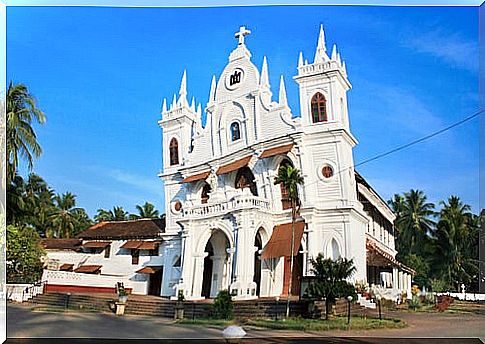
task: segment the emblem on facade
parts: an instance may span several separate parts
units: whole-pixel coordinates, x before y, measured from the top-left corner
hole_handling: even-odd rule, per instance
[[[229,81],[230,86],[232,86],[241,82],[241,74],[243,74],[239,71],[237,70],[231,75],[230,76],[230,83]]]

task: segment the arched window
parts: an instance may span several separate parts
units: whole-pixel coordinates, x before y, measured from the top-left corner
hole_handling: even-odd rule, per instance
[[[170,142],[169,148],[170,154],[170,166],[175,165],[179,164],[179,163],[178,142],[176,138],[172,138]]]
[[[233,122],[230,127],[231,133],[231,137],[232,141],[235,141],[240,139],[241,138],[240,131],[240,127],[238,122]]]
[[[342,257],[341,256],[339,246],[334,237],[328,245],[328,257],[335,261]]]
[[[236,183],[235,187],[240,189],[249,188],[252,194],[256,196],[258,195],[257,192],[257,188],[256,184],[254,180],[255,179],[253,174],[249,168],[248,167],[244,167],[240,169],[239,169],[236,176]]]
[[[290,209],[291,209],[291,202],[289,198],[289,194],[288,191],[283,184],[284,183],[280,183],[281,198],[282,206],[283,210]],[[284,166],[284,167],[289,166],[293,166],[290,161],[286,160],[285,160],[280,164],[280,168]]]
[[[208,202],[209,198],[209,194],[211,190],[211,188],[209,184],[207,183],[203,185],[201,196],[201,203],[204,204]]]
[[[324,122],[328,120],[327,116],[326,107],[326,100],[322,93],[317,92],[312,98],[311,101],[311,107],[312,117],[313,123]]]

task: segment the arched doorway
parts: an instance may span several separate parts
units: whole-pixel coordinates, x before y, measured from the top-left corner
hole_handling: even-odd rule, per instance
[[[253,280],[256,284],[256,295],[260,297],[261,283],[261,260],[262,240],[260,230],[258,230],[258,231],[255,238],[254,245],[255,249],[254,258],[254,275]]]
[[[228,265],[228,257],[227,250],[229,247],[229,241],[224,233],[220,230],[213,230],[212,234],[207,243],[205,249],[207,255],[204,259],[204,267],[202,283],[201,296],[207,298],[214,298],[220,290],[228,288],[228,277],[229,272]]]

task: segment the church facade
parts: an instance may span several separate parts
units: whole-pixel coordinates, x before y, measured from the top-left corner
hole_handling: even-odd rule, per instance
[[[250,31],[243,27],[236,33],[237,43],[221,75],[212,79],[209,100],[204,110],[207,117],[205,126],[202,125],[202,108],[187,100],[187,77],[184,71],[178,97],[174,97],[169,107],[164,100],[160,125],[163,132],[163,171],[159,176],[164,182],[166,222],[163,247],[169,247],[172,257],[163,260],[178,262],[178,279],[169,282],[162,278],[161,296],[173,296],[183,293],[186,299],[214,298],[219,290],[228,289],[236,299],[283,296],[289,293],[289,280],[293,280],[292,295],[301,293],[301,279],[311,274],[310,260],[321,253],[332,259],[343,257],[353,259],[356,270],[354,282],[370,283],[401,292],[410,292],[412,271],[396,261],[393,228],[394,215],[387,205],[364,179],[354,171],[353,148],[358,142],[350,132],[346,93],[351,89],[345,66],[335,46],[329,55],[326,50],[324,29],[320,28],[315,56],[310,64],[300,53],[295,80],[299,87],[300,108],[293,110],[288,106],[284,80],[281,75],[276,102],[269,81],[267,61],[265,57],[260,71],[255,65],[245,42]],[[301,204],[298,221],[295,226],[294,271],[290,273],[291,237],[291,211],[286,190],[274,182],[280,166],[290,165],[300,170],[304,180],[298,191]]]

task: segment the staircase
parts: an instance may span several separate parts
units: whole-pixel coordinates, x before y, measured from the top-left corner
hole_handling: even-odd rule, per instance
[[[277,302],[273,299],[260,299],[258,300],[238,301],[234,302],[234,314],[236,318],[276,318],[274,317],[282,318],[286,316],[286,300],[281,300]],[[290,302],[290,316],[305,316],[307,312],[308,308],[307,302],[295,300]]]
[[[371,300],[369,300],[361,295],[362,294],[357,294],[357,303],[363,307],[371,309],[376,309],[376,304]]]

